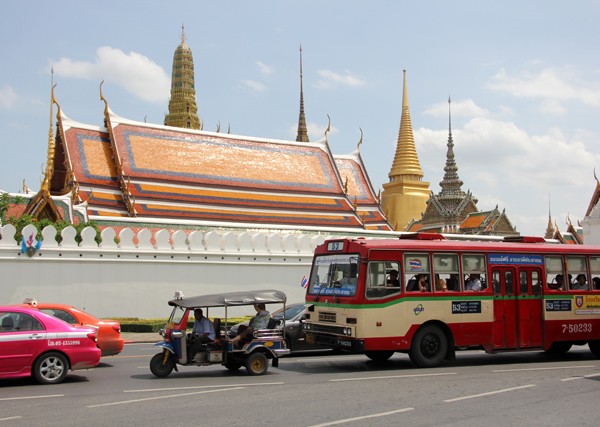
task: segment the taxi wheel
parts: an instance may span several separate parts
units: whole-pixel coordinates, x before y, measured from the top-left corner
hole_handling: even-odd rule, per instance
[[[56,384],[62,382],[68,373],[68,360],[63,354],[55,352],[51,352],[43,355],[35,362],[33,369],[34,378],[41,384]]]
[[[268,358],[262,353],[258,352],[249,355],[246,360],[245,364],[247,372],[251,375],[262,375],[266,373],[268,369]]]
[[[165,362],[165,353],[156,353],[152,358],[150,362],[150,369],[153,374],[158,377],[165,377],[169,375],[172,371],[174,367],[173,357],[169,353]]]
[[[448,348],[448,341],[446,336],[442,330],[438,327],[433,325],[427,325],[418,330],[413,339],[409,353],[410,360],[418,367],[423,368],[428,368],[437,366],[441,364],[446,356]]]

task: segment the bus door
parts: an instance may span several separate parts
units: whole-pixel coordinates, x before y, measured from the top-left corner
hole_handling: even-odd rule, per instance
[[[517,301],[515,291],[516,268],[510,266],[492,267],[492,280],[494,296],[494,313],[493,336],[493,347],[496,349],[508,349],[517,348],[518,336],[517,313]]]
[[[517,300],[517,317],[519,348],[542,347],[542,334],[543,316],[542,312],[543,308],[541,292],[542,282],[542,273],[541,268],[530,266],[519,266],[518,271],[518,286],[515,290],[518,295]]]

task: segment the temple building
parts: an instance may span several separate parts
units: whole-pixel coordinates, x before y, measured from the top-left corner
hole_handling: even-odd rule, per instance
[[[416,150],[410,117],[406,81],[406,70],[404,70],[402,108],[401,120],[396,150],[392,166],[388,175],[389,182],[383,184],[383,191],[381,195],[381,206],[389,222],[396,231],[403,231],[408,226],[411,220],[422,215],[426,208],[430,193],[428,182],[423,181],[423,175]]]
[[[508,236],[518,234],[506,215],[504,210],[500,212],[497,206],[491,211],[478,211],[477,200],[470,191],[466,192],[462,190],[463,181],[458,177],[458,167],[455,160],[451,122],[450,97],[449,100],[449,132],[448,136],[446,160],[443,179],[440,183],[441,191],[437,194],[431,194],[423,214],[420,220],[413,219],[405,230],[410,232],[423,231],[459,234],[490,235]]]
[[[302,83],[302,63],[300,63],[300,114],[296,141],[291,141],[205,131],[199,119],[195,95],[192,53],[183,35],[174,55],[170,103],[164,125],[133,121],[115,114],[100,89],[100,98],[104,104],[103,127],[80,123],[68,117],[52,94],[52,104],[58,107],[56,133],[52,133],[52,105],[46,173],[41,189],[31,200],[25,211],[35,217],[62,218],[75,222],[93,220],[101,227],[137,227],[194,230],[212,227],[281,230],[340,233],[389,232],[392,228],[384,215],[360,154],[360,141],[352,154],[333,155],[327,140],[328,130],[319,141],[309,142],[304,113],[304,97]]]

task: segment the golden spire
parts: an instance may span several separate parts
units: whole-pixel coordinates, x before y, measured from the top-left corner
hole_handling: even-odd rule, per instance
[[[54,164],[55,144],[53,126],[53,105],[55,101],[54,95],[54,91],[55,85],[53,80],[53,76],[54,72],[52,66],[51,71],[51,91],[50,110],[49,121],[48,144],[48,152],[47,161],[44,179],[41,188],[41,192],[49,196],[50,194],[50,182],[54,172]]]
[[[406,70],[403,70],[403,88],[402,111],[401,120],[396,151],[391,169],[388,175],[391,181],[402,181],[408,179],[414,181],[422,181],[423,174],[416,151],[409,110],[406,80]]]
[[[309,142],[309,139],[307,131],[306,121],[304,109],[303,88],[302,58],[302,48],[300,44],[300,111],[299,116],[298,129],[296,141],[299,142]]]
[[[187,44],[183,24],[182,25],[181,42],[175,51],[173,59],[171,89],[168,113],[165,117],[164,125],[184,128],[199,129],[200,123],[196,101],[195,85],[194,80],[194,67],[193,58],[191,50]]]
[[[552,222],[551,217],[550,198],[549,199],[549,213],[547,229],[546,229],[544,237],[548,239],[552,239],[554,235],[555,231]]]

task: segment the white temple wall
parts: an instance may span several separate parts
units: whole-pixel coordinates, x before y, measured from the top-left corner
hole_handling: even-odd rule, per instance
[[[115,232],[112,228],[103,229],[101,245],[94,242],[95,232],[91,227],[82,232],[82,243],[75,242],[75,230],[71,226],[61,232],[63,240],[60,244],[56,243],[56,230],[51,226],[43,229],[41,246],[36,251],[35,227],[29,226],[22,230],[27,251],[22,252],[24,242],[15,242],[15,229],[11,224],[0,227],[0,270],[2,277],[0,288],[0,305],[20,303],[29,296],[41,301],[70,304],[83,309],[98,317],[132,317],[147,318],[166,317],[170,311],[166,301],[172,299],[176,290],[181,290],[187,296],[240,290],[273,288],[286,292],[289,302],[303,301],[305,291],[300,284],[303,276],[309,276],[314,248],[329,237],[324,235],[288,234],[261,232],[253,233],[245,232],[195,231],[187,237],[178,232],[171,234],[166,230],[157,231],[153,244],[151,230],[141,230],[136,234],[130,229],[124,229],[118,234],[119,243],[114,242]],[[245,308],[240,314],[249,314]]]

